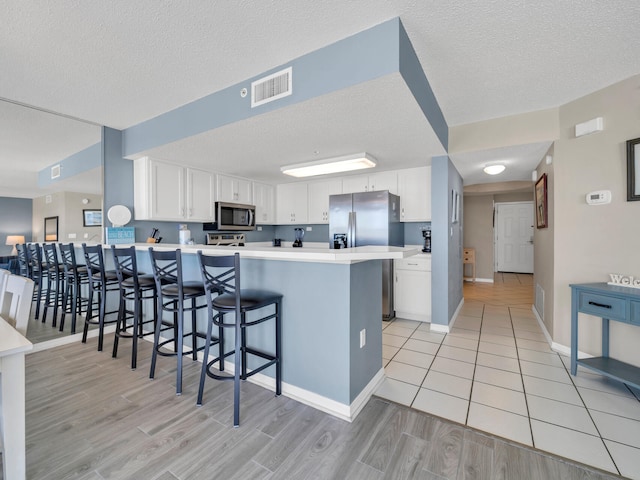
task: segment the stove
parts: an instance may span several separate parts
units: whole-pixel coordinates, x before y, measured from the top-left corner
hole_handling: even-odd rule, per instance
[[[206,245],[223,246],[245,246],[245,235],[241,233],[206,233]]]

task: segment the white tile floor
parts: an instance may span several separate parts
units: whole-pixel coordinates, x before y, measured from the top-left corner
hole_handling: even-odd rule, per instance
[[[484,431],[611,472],[640,480],[640,392],[632,390],[625,385],[580,368],[576,378],[569,374],[569,359],[551,350],[532,312],[522,307],[495,306],[473,300],[465,303],[452,331],[448,335],[431,333],[429,324],[401,319],[383,323],[383,361],[387,378],[375,395]]]

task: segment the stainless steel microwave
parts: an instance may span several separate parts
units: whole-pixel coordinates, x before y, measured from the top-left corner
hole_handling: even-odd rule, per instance
[[[205,223],[203,229],[206,231],[218,230],[223,231],[242,231],[255,230],[255,206],[249,205],[226,202],[215,202],[215,223]]]

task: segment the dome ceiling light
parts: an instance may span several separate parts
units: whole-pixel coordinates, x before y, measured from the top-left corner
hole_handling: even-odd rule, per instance
[[[501,173],[505,170],[506,166],[499,164],[495,164],[493,165],[488,165],[484,167],[483,171],[487,174],[492,175],[496,175]]]

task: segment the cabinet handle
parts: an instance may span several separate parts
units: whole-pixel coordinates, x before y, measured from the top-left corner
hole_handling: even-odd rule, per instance
[[[591,301],[589,301],[588,304],[591,305],[598,307],[606,308],[610,309],[613,307],[610,305],[608,305],[595,302]]]

